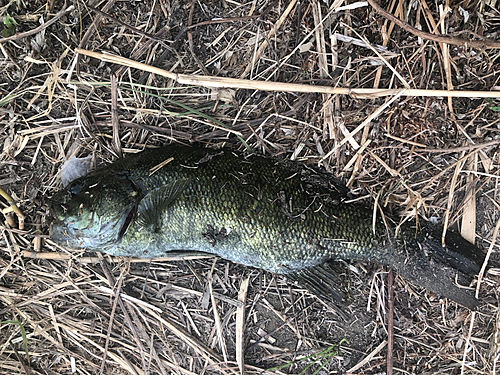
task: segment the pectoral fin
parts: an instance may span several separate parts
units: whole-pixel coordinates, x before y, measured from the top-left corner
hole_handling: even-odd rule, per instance
[[[176,200],[187,187],[190,183],[190,179],[179,179],[151,191],[141,200],[138,206],[138,220],[141,225],[151,228],[155,231],[158,231],[162,214],[171,203]]]

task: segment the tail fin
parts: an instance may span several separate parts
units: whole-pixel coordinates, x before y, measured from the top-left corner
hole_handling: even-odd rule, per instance
[[[419,242],[411,241],[407,252],[401,252],[389,251],[390,257],[380,262],[391,267],[403,277],[409,281],[439,295],[450,299],[465,307],[475,311],[480,302],[474,297],[474,292],[467,288],[458,286],[453,280],[458,275],[459,281],[468,284],[473,276],[479,271],[479,266],[468,258],[445,247],[430,238],[420,238]],[[288,279],[296,282],[319,297],[337,312],[346,321],[346,315],[342,310],[346,301],[345,294],[342,290],[343,279],[340,275],[346,270],[338,262],[331,262],[316,266],[292,271],[285,274]],[[468,247],[476,248],[467,242]],[[408,254],[408,256],[402,256],[401,253]]]
[[[408,258],[397,262],[391,265],[398,273],[406,279],[439,295],[450,299],[465,307],[474,310],[478,307],[479,301],[474,297],[474,292],[464,287],[460,287],[452,280],[456,274],[459,279],[466,282],[470,281],[470,276],[474,275],[479,271],[479,267],[469,259],[447,248],[432,240],[427,238],[421,244],[421,248]]]
[[[482,263],[486,254],[477,247],[466,240],[458,233],[452,230],[447,230],[445,239],[446,245],[444,252],[454,254],[450,256],[457,259],[458,263],[457,266],[450,264],[453,266],[463,272],[472,276],[478,273],[480,267],[477,265]],[[432,247],[437,249],[438,254],[443,248],[440,243],[441,241],[441,230],[439,231],[435,228],[426,228],[427,234],[430,239],[427,239],[428,244]]]
[[[480,268],[477,264],[470,259],[454,251],[450,250],[448,243],[446,247],[444,247],[439,243],[430,239],[425,239],[424,242],[426,246],[430,256],[436,261],[440,263],[447,264],[451,266],[457,270],[467,275],[472,276],[476,275],[479,272]],[[471,248],[473,245],[467,242],[467,243]]]

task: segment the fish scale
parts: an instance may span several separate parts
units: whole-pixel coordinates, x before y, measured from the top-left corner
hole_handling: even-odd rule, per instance
[[[217,150],[195,147],[168,146],[126,157],[74,181],[53,197],[53,210],[56,218],[50,231],[53,241],[75,248],[104,251],[112,255],[162,257],[171,251],[201,251],[246,265],[285,275],[305,285],[310,285],[313,292],[324,296],[337,287],[325,277],[324,262],[337,259],[373,261],[391,266],[409,280],[473,309],[477,302],[469,291],[458,288],[451,279],[436,276],[438,269],[432,266],[425,252],[439,255],[464,273],[474,273],[477,267],[470,261],[428,239],[424,233],[417,233],[410,225],[402,226],[397,238],[393,237],[394,228],[387,228],[380,216],[373,227],[373,210],[356,203],[345,203],[346,189],[328,174],[300,164],[252,155],[245,157],[229,150]]]
[[[335,204],[325,202],[341,199],[330,191],[316,191],[308,193],[299,174],[283,168],[276,161],[257,157],[247,159],[206,149],[196,150],[183,148],[174,151],[174,160],[150,176],[149,170],[171,154],[149,159],[138,159],[137,164],[129,165],[130,170],[141,164],[129,178],[145,193],[161,184],[183,178],[190,178],[191,182],[184,192],[162,213],[160,234],[148,235],[150,244],[147,251],[148,256],[155,257],[163,255],[165,251],[185,249],[215,253],[227,259],[243,263],[252,258],[252,265],[279,273],[295,268],[289,263],[301,263],[300,266],[315,265],[331,257],[346,258],[355,257],[355,251],[369,251],[373,236],[371,232],[371,213],[366,210],[360,211],[357,206],[339,202]],[[144,241],[142,233],[137,231],[134,236],[125,235],[115,253],[130,255],[130,250],[138,249]],[[229,228],[229,234],[211,243],[202,236],[209,226],[216,229]],[[348,230],[349,223],[346,218],[366,222],[357,230]],[[209,153],[213,153],[214,157],[206,162],[199,163]],[[191,213],[204,211],[203,217],[193,217]],[[315,249],[304,256],[301,251]]]

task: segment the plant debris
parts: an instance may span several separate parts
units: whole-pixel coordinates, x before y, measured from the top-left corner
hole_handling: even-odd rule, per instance
[[[498,58],[499,12],[495,0],[444,2],[361,2],[305,0],[201,1],[158,0],[128,1],[8,1],[0,7],[3,31],[0,41],[0,114],[2,148],[0,178],[3,208],[12,207],[19,220],[0,222],[0,254],[0,374],[76,373],[87,374],[373,374],[385,372],[412,374],[492,374],[499,371],[500,341],[498,224],[500,220],[499,155],[500,62]],[[89,158],[92,167],[107,164],[119,156],[172,142],[238,149],[281,157],[320,167],[344,180],[354,199],[395,214],[403,220],[428,220],[444,224],[446,230],[457,229],[488,251],[478,281],[471,285],[483,305],[474,313],[405,282],[397,274],[388,286],[387,270],[373,264],[347,263],[339,276],[345,280],[349,301],[344,310],[354,323],[348,324],[318,299],[282,277],[198,254],[181,254],[165,259],[146,260],[118,258],[57,247],[48,237],[50,197],[61,187],[60,168],[70,157]],[[122,57],[133,63],[127,65],[76,53],[77,49],[93,56]]]

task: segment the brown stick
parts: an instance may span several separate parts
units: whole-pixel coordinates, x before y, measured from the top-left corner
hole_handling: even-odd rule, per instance
[[[200,26],[213,24],[230,23],[228,22],[244,21],[257,18],[261,16],[259,15],[250,15],[252,16],[247,16],[228,18],[218,19],[203,21],[193,25],[188,26],[187,29],[192,29]]]
[[[246,299],[250,278],[248,277],[241,282],[240,289],[238,295],[238,300],[242,305],[237,307],[236,318],[236,360],[240,371],[240,375],[245,375],[244,350],[244,335],[245,313],[245,307]]]
[[[372,99],[377,97],[398,95],[407,96],[457,97],[476,98],[496,98],[500,97],[500,91],[462,91],[406,89],[380,89],[346,88],[289,83],[250,80],[213,76],[179,74],[141,63],[117,55],[106,53],[100,53],[79,48],[76,48],[74,52],[99,59],[107,62],[114,63],[142,70],[168,78],[173,80],[180,84],[218,88],[229,88],[289,92],[321,93],[334,94],[349,95],[356,98],[363,98]]]
[[[393,22],[407,31],[423,39],[426,39],[438,42],[467,47],[471,47],[479,49],[493,49],[500,48],[500,42],[488,40],[479,41],[456,38],[447,35],[437,34],[432,34],[418,30],[410,25],[381,8],[375,0],[367,0],[370,5],[374,8],[374,10],[385,18]]]
[[[87,43],[90,38],[97,29],[98,25],[101,21],[103,18],[103,16],[99,14],[92,20],[92,23],[88,28],[81,40],[80,39],[79,47],[84,47]],[[104,6],[102,9],[103,12],[107,12],[111,9],[115,2],[115,0],[109,0]],[[82,4],[86,7],[85,3]]]
[[[113,135],[113,147],[112,147],[120,158],[123,156],[122,153],[121,143],[120,136],[120,124],[118,112],[117,97],[117,79],[115,75],[111,75],[111,115]]]
[[[195,52],[194,51],[194,46],[192,30],[188,27],[192,25],[192,20],[194,11],[195,3],[197,3],[193,0],[191,4],[188,18],[188,22],[187,27],[188,25],[187,33],[189,49],[193,58],[200,69],[205,75],[209,75],[209,73],[205,66],[198,58]]]
[[[1,196],[6,200],[9,205],[10,206],[5,209],[1,211],[5,216],[6,220],[10,221],[8,215],[10,212],[14,212],[18,218],[18,228],[21,230],[25,229],[24,228],[24,224],[25,216],[20,210],[12,198],[12,197],[1,188],[0,189],[0,196]],[[15,225],[12,221],[8,224],[12,227]]]
[[[394,323],[393,319],[394,309],[394,299],[393,276],[393,272],[391,268],[389,268],[388,275],[388,314],[387,329],[388,333],[387,346],[387,364],[386,375],[393,375],[393,353],[394,331]]]
[[[257,61],[268,46],[268,40],[272,39],[288,16],[294,7],[297,0],[291,0],[287,7],[282,14],[273,27],[269,32],[267,36],[267,40],[264,40],[256,52],[255,55],[249,63],[240,77],[243,78],[247,76],[250,72],[253,66],[253,62]],[[255,41],[258,43],[258,40]]]

